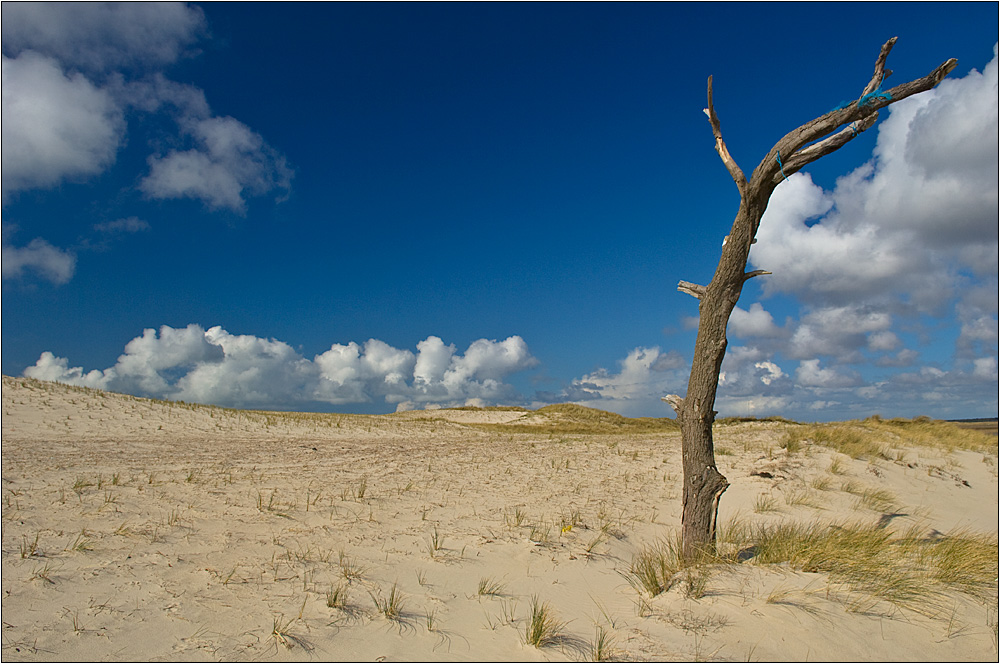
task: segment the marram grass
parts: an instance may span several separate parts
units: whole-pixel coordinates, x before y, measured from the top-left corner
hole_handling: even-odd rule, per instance
[[[540,602],[537,596],[533,596],[531,602],[531,610],[525,628],[525,643],[540,648],[551,645],[556,645],[565,639],[564,630],[566,624],[557,620],[548,602]]]
[[[887,420],[874,416],[864,420],[825,424],[791,426],[786,432],[781,445],[790,451],[799,449],[808,442],[828,447],[855,459],[892,459],[891,447],[899,446],[913,446],[934,448],[946,451],[965,450],[997,453],[997,436],[987,431],[960,427],[953,423],[921,417],[910,420],[896,418]]]
[[[924,613],[936,613],[944,593],[955,590],[983,599],[994,591],[998,574],[998,548],[996,536],[960,531],[946,535],[914,529],[898,534],[874,524],[854,524],[786,523],[751,526],[737,523],[729,527],[723,538],[723,545],[750,555],[749,560],[758,565],[786,564],[806,572],[826,573],[833,584],[841,585],[849,591]]]
[[[686,596],[697,599],[700,595],[692,580],[703,586],[714,572],[732,565],[787,565],[800,571],[828,575],[828,589],[844,599],[848,611],[866,612],[882,601],[927,615],[938,615],[944,608],[946,594],[957,591],[985,601],[995,597],[998,574],[998,545],[996,536],[962,531],[946,534],[914,528],[897,534],[874,523],[804,523],[786,522],[765,525],[734,521],[722,530],[719,543],[720,554],[686,562],[680,555],[680,542],[676,539],[662,539],[637,551],[625,577],[638,592],[654,597],[680,584]]]

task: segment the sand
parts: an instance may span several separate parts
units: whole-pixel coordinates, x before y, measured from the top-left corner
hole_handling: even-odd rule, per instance
[[[628,431],[573,432],[557,427],[545,433],[545,416],[520,410],[443,410],[380,416],[266,414],[160,402],[4,376],[2,427],[3,518],[2,559],[3,660],[535,661],[591,659],[599,628],[611,639],[606,655],[625,660],[890,661],[997,661],[997,599],[945,588],[926,611],[859,597],[820,572],[748,562],[705,567],[705,586],[693,593],[682,583],[652,598],[627,581],[633,557],[644,547],[677,533],[680,520],[680,442],[678,433]],[[878,522],[948,533],[958,529],[997,536],[998,491],[996,451],[948,451],[896,442],[897,460],[857,460],[815,444],[791,454],[779,446],[787,424],[750,422],[717,427],[718,464],[732,484],[722,499],[719,522]],[[534,597],[564,625],[554,642],[541,648],[526,643],[525,629]],[[889,492],[895,499],[891,511],[862,505],[857,496],[862,488]]]

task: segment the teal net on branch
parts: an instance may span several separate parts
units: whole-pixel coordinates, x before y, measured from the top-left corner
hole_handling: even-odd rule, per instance
[[[887,91],[882,90],[882,83],[884,80],[884,75],[877,88],[859,98],[856,103],[858,108],[862,108],[872,103],[877,100],[892,100],[892,95]],[[840,105],[831,110],[831,112],[842,110],[850,106],[852,102],[842,102]]]

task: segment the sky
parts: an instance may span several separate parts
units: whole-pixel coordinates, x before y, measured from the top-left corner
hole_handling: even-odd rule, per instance
[[[703,112],[709,74],[725,140],[736,161],[748,174],[786,132],[862,94],[882,43],[897,35],[886,87],[924,76],[950,57],[959,65],[938,88],[889,106],[874,127],[779,185],[770,199],[748,267],[773,273],[749,281],[731,318],[716,410],[723,416],[779,415],[803,421],[831,421],[870,416],[995,417],[998,403],[998,9],[996,3],[392,3],[2,4],[2,372],[146,396],[246,408],[372,413],[463,405],[541,406],[568,401],[632,416],[673,417],[661,396],[685,393],[697,326],[697,300],[676,290],[678,281],[709,282],[740,201]]]

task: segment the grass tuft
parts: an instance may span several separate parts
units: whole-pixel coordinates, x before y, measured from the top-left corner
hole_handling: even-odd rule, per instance
[[[537,596],[533,596],[531,602],[531,611],[525,629],[525,640],[527,644],[540,648],[560,643],[565,637],[563,633],[566,624],[557,620],[548,602],[540,603]]]
[[[685,567],[680,552],[680,543],[675,540],[663,540],[659,542],[642,548],[633,558],[629,573],[626,578],[636,590],[645,590],[652,598],[670,589],[675,583],[675,577]]]
[[[832,583],[848,591],[847,608],[852,611],[868,611],[881,601],[929,615],[938,612],[944,592],[951,588],[982,598],[993,589],[998,575],[998,550],[996,536],[959,532],[946,536],[933,537],[914,530],[896,536],[891,531],[876,524],[808,524],[782,523],[755,527],[737,526],[728,537],[733,543],[753,552],[753,563],[763,565],[786,563],[802,571],[828,574]]]
[[[341,583],[335,586],[332,586],[326,595],[326,604],[329,608],[344,609],[348,606],[349,585],[345,583]]]
[[[480,596],[491,596],[495,597],[505,595],[506,589],[506,585],[489,577],[484,577],[479,580],[477,595]]]
[[[375,593],[368,591],[376,607],[377,611],[389,620],[399,620],[402,616],[402,610],[404,602],[404,598],[396,583],[394,583],[388,596],[383,598],[381,592]]]
[[[590,654],[591,660],[597,662],[610,661],[616,657],[616,653],[613,647],[615,640],[613,636],[607,632],[603,626],[599,625],[596,628],[595,638],[590,647]]]

